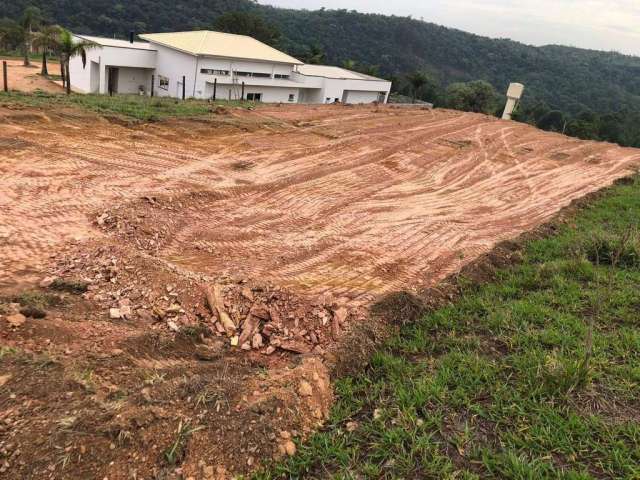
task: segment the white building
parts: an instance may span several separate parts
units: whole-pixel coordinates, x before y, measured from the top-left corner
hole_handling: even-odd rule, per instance
[[[241,99],[266,102],[299,103],[371,103],[376,101],[386,103],[392,85],[388,81],[336,67],[303,64],[298,60],[250,37],[209,31],[189,32],[163,33],[139,35],[146,42],[137,42],[76,35],[77,38],[94,42],[98,47],[87,50],[87,63],[84,69],[80,57],[74,57],[70,63],[71,83],[76,91],[88,93],[118,93],[208,99],[236,100]]]

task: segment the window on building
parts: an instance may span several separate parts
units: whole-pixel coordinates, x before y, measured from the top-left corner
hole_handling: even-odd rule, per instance
[[[166,90],[168,90],[169,86],[169,79],[168,77],[160,76],[158,77],[159,81],[159,88]]]
[[[250,72],[240,71],[234,71],[235,75],[239,77],[245,77],[266,78],[271,78],[271,74],[267,73]]]
[[[259,102],[262,100],[262,93],[247,93],[246,98],[248,101],[252,101]]]
[[[284,74],[274,74],[274,78],[279,79],[289,79],[290,77],[290,75]]]
[[[212,75],[227,76],[231,73],[230,72],[229,70],[209,69],[204,69],[204,68],[200,70],[202,74]]]
[[[287,101],[291,102],[294,102],[295,100],[295,94],[289,94],[289,100]]]

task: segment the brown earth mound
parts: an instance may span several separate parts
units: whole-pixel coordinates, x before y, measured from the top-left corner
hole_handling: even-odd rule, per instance
[[[0,401],[0,469],[9,478],[218,478],[251,470],[268,459],[294,452],[294,438],[303,438],[326,419],[332,396],[327,366],[367,321],[370,307],[385,296],[401,310],[412,304],[390,294],[401,291],[409,298],[432,287],[504,241],[543,224],[570,202],[631,173],[640,163],[640,152],[613,145],[581,141],[480,115],[446,111],[297,106],[224,111],[209,118],[129,126],[75,110],[42,111],[26,108],[0,109],[0,265],[2,366]]]

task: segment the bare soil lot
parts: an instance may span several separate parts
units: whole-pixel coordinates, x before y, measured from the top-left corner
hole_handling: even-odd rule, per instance
[[[53,93],[59,93],[63,92],[63,88],[55,83],[40,75],[41,63],[32,61],[30,67],[25,67],[21,59],[12,58],[4,59],[0,58],[0,60],[6,60],[8,67],[8,81],[10,89],[25,92],[33,92],[37,90]],[[49,63],[49,72],[52,74],[60,74],[60,68],[58,63],[53,61]]]
[[[72,109],[42,110],[28,107],[0,108],[0,289],[5,299],[5,319],[32,302],[48,313],[44,319],[27,318],[25,323],[0,321],[4,373],[0,404],[0,451],[10,478],[212,478],[252,469],[269,458],[291,452],[290,438],[303,437],[325,419],[332,399],[325,357],[355,323],[366,321],[369,306],[389,292],[408,291],[419,294],[505,240],[532,229],[552,218],[562,207],[633,172],[640,164],[640,151],[603,143],[585,142],[480,115],[448,111],[361,107],[264,106],[252,112],[225,108],[206,118],[134,125]]]

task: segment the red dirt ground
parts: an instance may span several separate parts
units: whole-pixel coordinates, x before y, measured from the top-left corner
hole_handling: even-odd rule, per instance
[[[290,447],[289,436],[302,438],[325,419],[332,399],[324,356],[351,326],[366,319],[368,307],[386,293],[404,290],[417,292],[434,285],[504,240],[513,238],[551,219],[562,207],[633,172],[640,164],[640,151],[603,143],[585,142],[480,115],[450,111],[338,106],[264,106],[253,112],[229,109],[207,118],[136,125],[71,109],[43,111],[19,106],[0,109],[0,293],[4,293],[4,318],[34,302],[46,310],[46,319],[29,318],[19,327],[0,319],[1,350],[0,403],[0,469],[11,478],[214,478],[248,471]],[[203,285],[221,290],[219,308],[207,306]],[[231,320],[234,332],[224,332],[224,315]],[[123,318],[108,318],[111,308],[118,308]],[[245,349],[231,347],[227,335],[237,340]],[[163,454],[178,444],[176,458]],[[39,284],[47,274],[58,279]]]
[[[8,58],[0,58],[0,60],[6,60],[8,67],[8,77],[9,89],[24,92],[33,92],[37,90],[54,93],[59,93],[63,92],[63,88],[52,81],[42,77],[40,74],[41,68],[41,63],[32,61],[31,67],[24,67],[22,59]],[[51,62],[49,66],[49,73],[54,74],[60,74],[60,68],[58,62]]]

